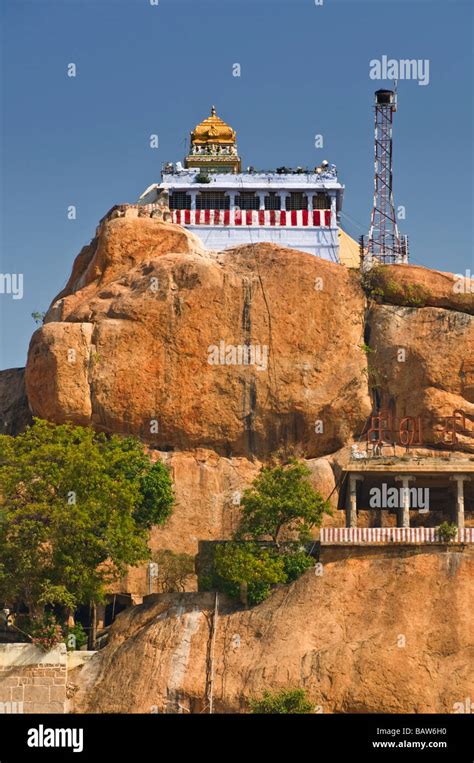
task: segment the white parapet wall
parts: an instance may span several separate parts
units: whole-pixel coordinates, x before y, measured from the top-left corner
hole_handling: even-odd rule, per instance
[[[242,226],[241,228],[231,227],[215,227],[202,225],[190,226],[186,228],[199,237],[207,249],[221,251],[233,247],[267,242],[308,253],[335,262],[339,262],[339,248],[338,231],[328,228],[279,228]]]
[[[339,243],[337,219],[334,213],[329,210],[301,210],[285,211],[251,210],[244,211],[232,209],[228,210],[172,210],[172,221],[189,229],[202,240],[207,249],[219,251],[237,246],[267,242],[309,253],[335,262],[339,262]]]
[[[446,541],[438,528],[432,527],[343,527],[325,527],[320,529],[320,541],[322,545],[343,544],[400,544],[457,543],[470,544],[474,543],[474,528],[458,528],[455,535],[450,541]]]
[[[45,652],[32,644],[26,643],[9,643],[7,644],[0,644],[0,669],[6,670],[15,667],[37,666],[42,667],[54,665],[67,667],[67,652],[65,644],[60,644],[48,652]]]

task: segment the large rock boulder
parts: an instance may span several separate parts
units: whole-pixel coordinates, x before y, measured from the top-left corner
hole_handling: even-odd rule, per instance
[[[376,266],[364,277],[368,291],[374,298],[382,302],[404,306],[419,307],[432,306],[474,314],[474,280],[467,275],[456,274],[434,270],[422,266],[406,265],[398,265]]]
[[[453,446],[455,450],[474,451],[474,316],[465,313],[434,307],[417,308],[377,305],[372,308],[368,321],[370,329],[369,382],[379,396],[382,408],[390,412],[398,423],[405,417],[421,418],[423,444],[440,447]],[[456,410],[464,412],[464,417],[458,412],[455,423],[456,439],[453,443],[453,425],[449,420]]]
[[[243,454],[260,457],[297,443],[305,455],[315,457],[341,448],[362,428],[371,407],[366,380],[367,359],[362,349],[365,298],[356,273],[310,255],[269,244],[242,247],[220,253],[205,252],[196,238],[178,226],[147,218],[124,217],[104,220],[94,243],[78,256],[69,284],[48,311],[45,324],[34,334],[29,351],[26,379],[30,404],[35,414],[59,423],[68,420],[113,432],[130,432],[159,449],[212,448],[224,455]]]
[[[152,447],[167,451],[211,448],[221,455],[266,459],[273,451],[298,449],[300,454],[312,459],[334,453],[360,437],[374,405],[390,410],[398,424],[405,416],[422,417],[424,444],[473,451],[474,361],[473,335],[474,291],[470,280],[412,265],[377,266],[361,280],[358,273],[301,252],[265,243],[218,252],[207,252],[198,238],[179,226],[143,216],[144,210],[121,206],[103,219],[92,242],[77,256],[68,284],[52,304],[44,324],[32,337],[26,372],[27,391],[32,413],[56,422],[72,421],[105,431],[136,434]],[[465,412],[465,419],[458,417],[456,442],[443,435],[443,420],[457,410]],[[406,349],[406,361],[399,361],[399,350]]]

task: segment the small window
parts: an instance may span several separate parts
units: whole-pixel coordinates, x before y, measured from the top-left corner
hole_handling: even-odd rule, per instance
[[[270,192],[268,196],[265,197],[265,210],[281,210],[281,197],[274,192]]]
[[[196,209],[201,210],[213,209],[226,210],[230,209],[230,197],[226,196],[224,192],[202,192],[197,196],[196,203]]]
[[[243,210],[259,210],[259,197],[255,193],[247,192],[243,192],[237,196],[235,202],[236,206]]]
[[[331,206],[331,200],[328,194],[319,192],[313,196],[313,209],[318,210],[330,210]]]
[[[292,192],[286,200],[286,210],[303,210],[307,209],[308,205],[307,198],[305,194],[298,192]]]
[[[170,200],[169,204],[171,209],[191,209],[191,197],[187,193],[183,192],[173,192],[170,196]]]

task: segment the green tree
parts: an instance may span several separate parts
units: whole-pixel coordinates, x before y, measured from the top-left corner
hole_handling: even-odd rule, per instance
[[[252,698],[248,701],[251,713],[260,714],[309,714],[314,712],[313,706],[306,696],[305,690],[301,689],[293,689],[272,693],[266,690],[261,698]]]
[[[242,500],[242,517],[235,541],[227,543],[217,548],[214,558],[215,585],[230,595],[252,604],[256,604],[267,598],[275,584],[292,582],[313,565],[313,560],[306,552],[303,544],[310,539],[312,527],[320,525],[324,511],[330,513],[329,505],[306,479],[311,473],[304,463],[292,458],[287,466],[264,467],[251,486],[245,491]],[[267,545],[262,545],[262,541],[267,541]]]
[[[258,604],[270,595],[272,585],[287,582],[284,559],[276,553],[274,549],[252,543],[230,542],[217,547],[214,559],[215,571],[220,579],[220,587],[227,593],[235,598],[246,596],[250,604]]]
[[[244,491],[242,502],[243,511],[238,536],[244,538],[249,537],[254,540],[270,537],[279,549],[282,536],[296,538],[301,543],[307,542],[311,536],[311,528],[320,525],[324,511],[330,513],[329,505],[307,480],[311,472],[306,465],[293,458],[287,466],[264,467],[253,483],[252,487]]]
[[[150,557],[147,541],[150,526],[164,522],[171,513],[173,502],[172,483],[168,472],[161,462],[152,463],[137,439],[95,433],[92,429],[65,424],[58,426],[36,419],[34,425],[16,437],[0,435],[0,600],[13,606],[24,602],[33,615],[41,614],[45,605],[61,605],[72,613],[79,604],[102,601],[107,585],[124,573],[129,565],[137,565]]]

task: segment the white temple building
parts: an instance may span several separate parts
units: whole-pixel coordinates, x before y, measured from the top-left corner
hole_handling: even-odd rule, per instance
[[[210,115],[191,132],[190,151],[184,162],[168,163],[163,166],[161,183],[152,184],[140,197],[139,204],[153,204],[164,192],[169,195],[169,204],[173,222],[182,225],[197,235],[208,249],[220,250],[239,245],[268,242],[296,249],[339,263],[358,266],[359,262],[357,244],[339,229],[338,219],[342,206],[344,187],[338,180],[336,167],[326,161],[309,171],[299,167],[293,170],[282,166],[273,171],[258,171],[251,167],[242,173],[235,131],[218,117],[213,106]],[[341,243],[345,243],[343,253]]]

